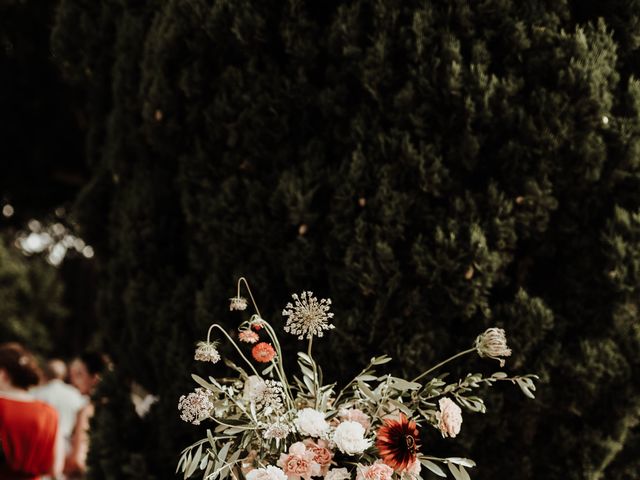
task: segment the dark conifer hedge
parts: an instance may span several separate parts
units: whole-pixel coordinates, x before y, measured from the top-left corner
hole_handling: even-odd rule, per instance
[[[337,329],[324,340],[325,362],[332,361],[330,375],[340,380],[356,372],[358,363],[381,351],[393,355],[397,372],[413,372],[468,345],[486,326],[506,327],[514,355],[507,365],[510,372],[537,372],[542,378],[537,401],[528,401],[509,387],[490,392],[487,415],[466,415],[460,442],[446,443],[428,431],[423,447],[477,459],[476,479],[632,479],[639,468],[640,348],[640,92],[638,50],[639,2],[358,0],[342,1],[103,0],[61,0],[53,40],[62,70],[87,90],[90,131],[86,145],[94,176],[79,202],[86,228],[103,262],[101,301],[104,340],[118,367],[103,389],[109,400],[98,410],[93,440],[91,478],[172,478],[178,453],[194,436],[195,427],[180,423],[176,407],[178,396],[191,388],[192,348],[213,319],[234,326],[226,301],[239,274],[249,277],[262,308],[276,322],[290,292],[308,289],[333,299]],[[136,417],[124,391],[133,379],[162,399],[143,420]],[[489,368],[478,358],[459,370]]]

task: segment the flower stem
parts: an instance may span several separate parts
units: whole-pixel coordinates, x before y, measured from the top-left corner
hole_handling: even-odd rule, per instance
[[[315,361],[312,356],[312,352],[313,336],[310,336],[308,344],[307,354],[311,363],[313,371],[314,379],[313,377],[315,392],[314,391],[315,403],[315,409],[317,410],[319,407],[320,398],[319,394],[321,385],[319,383],[319,379],[317,365]]]
[[[244,282],[245,288],[246,288],[248,292],[255,310],[259,317],[262,318],[260,312],[253,296],[251,290],[247,281],[244,277],[240,277],[238,280],[237,289],[237,296],[240,297],[240,292],[241,282]]]
[[[216,324],[212,324],[209,328],[207,336],[207,342],[210,342],[210,335],[213,328],[216,328],[220,330],[231,343],[235,348],[239,354],[249,366],[255,375],[260,376],[256,370],[253,365],[246,357],[233,339],[229,335],[220,325]]]
[[[295,409],[295,405],[292,392],[284,372],[283,360],[281,347],[276,334],[272,327],[266,320],[262,319],[261,325],[265,328],[268,334],[275,346],[278,360],[277,366],[277,370],[278,376],[285,387],[285,389],[290,406],[291,409]]]
[[[412,382],[415,382],[432,372],[438,369],[444,365],[458,358],[467,354],[475,352],[476,348],[475,347],[458,353],[439,363],[433,367],[423,372],[412,380]]]

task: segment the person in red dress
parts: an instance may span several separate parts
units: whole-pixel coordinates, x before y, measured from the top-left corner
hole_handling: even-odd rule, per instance
[[[56,476],[62,471],[64,452],[62,440],[58,432],[58,417],[54,408],[43,402],[34,399],[28,392],[28,388],[38,383],[40,378],[37,362],[31,353],[17,343],[0,344],[0,480],[36,480],[42,475]]]

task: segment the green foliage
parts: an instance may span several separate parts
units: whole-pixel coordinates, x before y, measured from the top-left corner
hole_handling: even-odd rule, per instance
[[[58,321],[64,318],[67,313],[63,305],[63,285],[57,269],[47,264],[42,258],[26,258],[15,248],[9,245],[0,236],[0,342],[13,341],[20,342],[37,353],[46,354],[52,349],[51,332]]]
[[[80,203],[91,238],[105,262],[101,304],[105,336],[122,378],[133,378],[162,399],[151,411],[145,442],[120,442],[117,428],[100,431],[101,440],[146,461],[145,472],[165,479],[190,435],[175,411],[178,395],[186,391],[193,344],[203,337],[209,323],[230,318],[219,298],[233,295],[234,278],[249,275],[267,315],[275,324],[290,291],[308,289],[332,298],[339,327],[318,347],[335,368],[324,374],[341,380],[353,376],[352,367],[383,351],[397,359],[390,369],[410,374],[460,348],[488,326],[505,327],[515,350],[509,369],[533,371],[544,379],[532,403],[494,389],[486,395],[487,414],[464,422],[459,455],[478,459],[476,478],[626,479],[638,461],[638,292],[640,180],[640,96],[636,2],[518,2],[507,0],[432,2],[401,1],[287,2],[200,0],[74,2],[62,0],[52,41],[64,72],[87,89],[89,127],[88,152],[95,174]],[[108,402],[99,415],[112,426],[131,427]],[[93,466],[97,478],[117,478],[113,462]],[[424,442],[437,453],[442,441],[429,434]],[[294,338],[288,356],[294,362]]]

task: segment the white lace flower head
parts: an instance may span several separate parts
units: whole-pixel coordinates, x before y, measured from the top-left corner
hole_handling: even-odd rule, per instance
[[[207,342],[199,342],[195,352],[194,359],[198,361],[208,361],[212,363],[216,363],[220,361],[221,357],[217,349],[217,342]]]
[[[272,423],[260,425],[263,429],[262,437],[268,440],[272,439],[281,440],[287,437],[292,431],[291,427],[286,423],[282,422],[280,419]]]
[[[238,296],[228,299],[230,300],[230,304],[229,308],[231,312],[232,311],[237,310],[242,311],[246,310],[247,306],[248,306],[247,299],[243,297]]]
[[[183,421],[191,423],[198,426],[202,420],[209,418],[211,411],[214,407],[212,402],[210,393],[206,390],[202,388],[198,388],[187,395],[182,395],[179,400],[178,404],[178,408],[181,412],[180,416]]]
[[[294,303],[289,302],[283,310],[282,315],[288,317],[284,330],[289,333],[297,335],[299,339],[310,339],[315,335],[322,338],[324,330],[329,330],[336,327],[328,322],[335,315],[330,311],[331,299],[325,299],[318,300],[309,290],[298,295],[294,293],[292,296]]]

